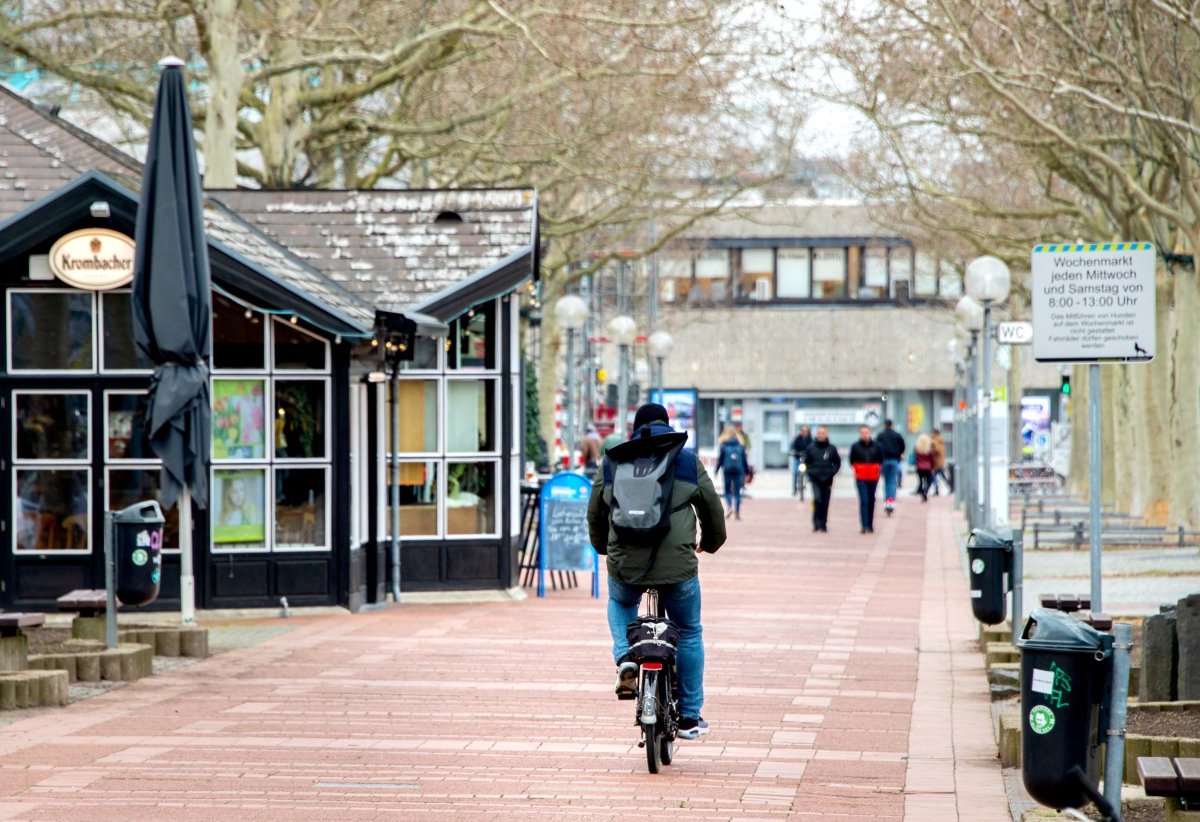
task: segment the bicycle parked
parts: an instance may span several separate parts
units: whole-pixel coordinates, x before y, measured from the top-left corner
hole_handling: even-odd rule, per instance
[[[679,641],[679,632],[667,617],[656,588],[648,588],[643,597],[643,614],[628,625],[627,633],[630,645],[630,658],[639,665],[635,720],[641,731],[642,738],[637,745],[645,750],[649,773],[657,774],[661,766],[672,764],[679,730],[679,716],[676,689],[675,659]]]

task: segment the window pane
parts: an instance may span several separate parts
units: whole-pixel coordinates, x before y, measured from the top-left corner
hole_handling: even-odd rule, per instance
[[[944,298],[956,299],[963,295],[962,284],[962,275],[949,261],[941,260],[939,268],[940,272],[939,279],[939,295]]]
[[[414,355],[412,361],[401,361],[401,371],[416,370],[435,370],[438,366],[438,347],[444,345],[443,340],[427,337],[415,337],[413,351]]]
[[[916,258],[916,271],[915,282],[916,294],[920,296],[935,296],[937,292],[937,275],[936,271],[937,259],[927,254],[917,253]]]
[[[328,368],[327,357],[327,343],[295,327],[291,323],[275,321],[274,325],[275,333],[274,352],[275,368],[287,370],[324,370]]]
[[[275,454],[276,458],[301,459],[321,458],[325,456],[326,380],[286,380],[280,379],[275,381],[276,409],[274,420],[275,432]]]
[[[132,308],[132,298],[130,292],[112,292],[101,295],[103,318],[103,357],[102,368],[109,370],[148,370],[152,368],[152,363],[140,353],[136,345],[133,331]]]
[[[905,247],[892,247],[889,254],[892,292],[895,296],[896,284],[900,282],[908,283],[911,290],[912,264],[912,249]]]
[[[34,552],[67,550],[84,551],[89,549],[88,493],[90,472],[86,470],[16,470],[17,494],[16,552]]]
[[[236,380],[214,379],[212,383],[212,454],[214,459],[260,459],[266,457],[264,423],[265,415],[264,380]]]
[[[773,274],[774,264],[773,249],[767,248],[747,248],[742,250],[742,274]]]
[[[728,249],[708,249],[699,252],[696,261],[696,278],[728,278],[730,273],[730,257]]]
[[[495,380],[472,381],[452,380],[447,382],[447,452],[495,451],[493,416],[493,409],[495,405]]]
[[[17,410],[17,443],[16,458],[21,459],[72,459],[81,460],[88,459],[89,395],[84,393],[72,394],[34,394],[16,393],[14,399]]]
[[[213,367],[218,369],[237,370],[261,370],[265,368],[265,327],[263,314],[250,311],[251,317],[246,317],[247,309],[219,294],[213,293]]]
[[[412,462],[406,461],[399,464],[400,532],[402,536],[432,536],[438,534],[437,510],[438,490],[438,463],[433,461]],[[389,492],[388,500],[389,508],[388,530],[390,528],[390,505],[391,497]]]
[[[151,448],[147,427],[148,399],[146,394],[108,393],[107,398],[108,413],[107,428],[107,455],[109,459],[157,459],[157,455]]]
[[[399,436],[401,453],[422,453],[438,451],[438,411],[437,398],[438,382],[434,380],[403,380],[398,382],[399,390]],[[391,453],[391,410],[389,406],[385,423],[387,452]]]
[[[495,482],[496,464],[492,462],[480,463],[451,463],[447,465],[447,534],[489,534],[495,532]]]
[[[265,469],[235,470],[214,470],[216,492],[213,507],[213,542],[229,546],[252,547],[265,547],[266,528],[264,519],[265,503]]]
[[[286,469],[280,468],[275,470],[276,484],[275,513],[275,546],[327,547],[325,522],[328,476],[328,471],[318,468],[302,468]]]
[[[887,249],[882,247],[869,247],[865,249],[864,258],[863,285],[873,288],[886,288],[888,280],[887,259]]]
[[[821,248],[813,250],[813,275],[815,296],[825,298],[845,297],[846,254],[846,250],[842,248]]]
[[[495,303],[489,302],[475,307],[452,323],[450,360],[449,364],[451,368],[494,368],[496,363],[495,350]]]
[[[93,352],[93,302],[91,293],[75,293],[10,291],[11,316],[10,347],[13,369],[54,370],[91,370],[95,368]]]
[[[692,272],[691,260],[690,256],[671,254],[663,254],[658,259],[660,279],[690,279]]]
[[[108,474],[108,511],[118,511],[128,506],[157,499],[161,488],[161,468],[146,468],[110,470]],[[169,509],[163,509],[164,521],[163,549],[167,550],[179,548],[179,508],[176,504]]]
[[[810,264],[809,249],[779,249],[778,256],[778,286],[777,295],[781,298],[809,298],[811,294],[810,289]]]

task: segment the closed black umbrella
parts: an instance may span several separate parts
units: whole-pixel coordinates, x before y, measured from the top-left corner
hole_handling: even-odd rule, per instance
[[[148,151],[137,215],[133,291],[134,334],[139,350],[155,365],[149,399],[149,432],[152,448],[164,460],[159,501],[167,509],[180,500],[181,582],[184,620],[191,622],[195,583],[191,573],[190,497],[201,508],[207,508],[211,422],[209,376],[211,353],[211,286],[197,163],[182,62],[170,57],[160,63],[162,70],[149,135]]]

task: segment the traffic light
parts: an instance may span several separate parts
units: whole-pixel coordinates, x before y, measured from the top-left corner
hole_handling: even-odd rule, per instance
[[[1071,393],[1071,379],[1069,375],[1062,375],[1061,378],[1060,393],[1064,396],[1069,396]]]

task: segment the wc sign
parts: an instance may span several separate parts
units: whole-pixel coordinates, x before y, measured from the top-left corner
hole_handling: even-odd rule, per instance
[[[1027,345],[1032,343],[1034,335],[1033,324],[1027,321],[1006,321],[997,323],[995,334],[996,341],[1000,344],[1019,345]]]

